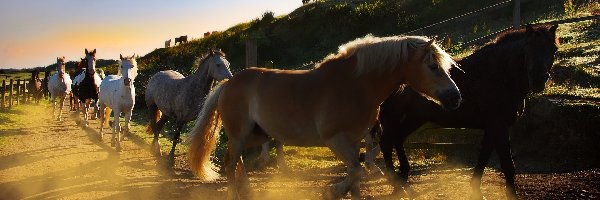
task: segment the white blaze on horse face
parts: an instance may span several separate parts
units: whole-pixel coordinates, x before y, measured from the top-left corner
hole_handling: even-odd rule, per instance
[[[223,80],[224,79],[228,79],[232,77],[232,75],[229,69],[229,67],[230,63],[222,56],[214,55],[211,59],[212,63],[211,61],[209,68],[211,76],[215,79],[219,81]]]

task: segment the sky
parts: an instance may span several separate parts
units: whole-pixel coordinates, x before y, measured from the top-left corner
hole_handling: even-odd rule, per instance
[[[203,33],[209,31],[221,31],[236,24],[249,21],[260,16],[266,11],[272,11],[277,16],[287,14],[302,5],[302,0],[117,0],[0,0],[0,68],[28,68],[48,65],[56,62],[56,57],[64,56],[69,60],[77,60],[84,55],[84,49],[97,49],[97,58],[104,59],[119,59],[119,54],[128,55],[144,55],[157,48],[162,48],[166,40],[182,35],[187,35],[192,38],[202,37]]]

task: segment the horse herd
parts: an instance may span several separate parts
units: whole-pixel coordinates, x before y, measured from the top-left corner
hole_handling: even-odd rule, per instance
[[[159,133],[168,120],[174,120],[176,129],[168,159],[173,162],[176,145],[181,142],[180,133],[186,123],[195,120],[195,124],[188,137],[190,166],[195,175],[204,181],[215,180],[219,175],[211,157],[223,127],[228,138],[224,164],[225,172],[228,182],[228,200],[249,198],[250,186],[241,158],[242,152],[247,148],[262,145],[267,148],[270,139],[277,140],[278,163],[284,166],[281,148],[283,144],[297,146],[327,146],[347,166],[347,174],[344,180],[335,184],[324,194],[326,199],[339,199],[350,193],[353,200],[360,197],[359,182],[364,171],[359,162],[359,143],[363,138],[381,137],[379,144],[385,160],[385,173],[397,192],[412,195],[408,180],[410,166],[404,151],[403,143],[407,136],[426,121],[431,121],[447,127],[461,127],[483,129],[485,133],[479,158],[475,167],[471,183],[473,198],[483,198],[480,188],[483,171],[493,150],[498,154],[506,183],[507,198],[516,198],[515,175],[508,135],[508,130],[524,107],[524,99],[529,93],[543,91],[557,50],[556,25],[527,26],[523,28],[506,31],[467,57],[455,61],[432,40],[420,36],[362,37],[340,46],[337,53],[329,55],[312,70],[286,70],[251,68],[232,75],[224,53],[219,50],[212,50],[195,61],[196,72],[187,77],[170,70],[158,72],[148,80],[145,97],[150,120],[147,131],[154,134],[153,150],[160,155]],[[102,80],[95,72],[95,49],[90,52],[86,49],[86,57],[78,63],[86,68],[72,81],[65,71],[65,57],[57,58],[58,71],[48,82],[55,113],[57,96],[62,110],[64,99],[71,92],[83,103],[83,125],[88,125],[88,108],[93,104],[95,112],[100,114],[102,136],[112,108],[114,119],[111,143],[119,152],[122,148],[120,143],[122,137],[119,122],[120,112],[125,114],[124,134],[129,133],[129,123],[135,102],[134,80],[137,74],[137,64],[134,56],[120,58],[118,74],[108,76]],[[400,170],[396,175],[392,159],[392,151],[395,147],[400,164]],[[367,163],[378,151],[367,151]],[[62,120],[60,111],[57,119]]]

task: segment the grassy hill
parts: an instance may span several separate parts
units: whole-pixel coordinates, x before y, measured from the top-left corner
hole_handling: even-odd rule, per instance
[[[258,62],[260,66],[267,61],[273,61],[276,68],[294,69],[320,60],[328,54],[335,51],[340,44],[370,33],[379,36],[397,35],[465,13],[498,3],[498,0],[471,1],[467,0],[435,0],[431,1],[413,0],[400,1],[388,0],[352,0],[346,1],[332,0],[314,2],[301,7],[287,15],[275,17],[272,12],[265,12],[261,17],[249,22],[241,23],[219,33],[170,48],[160,48],[140,58],[139,63],[141,69],[138,84],[140,89],[138,94],[142,94],[145,83],[151,75],[159,71],[169,69],[178,71],[185,75],[193,71],[192,64],[194,58],[211,48],[218,48],[227,53],[227,59],[232,63],[232,70],[236,72],[245,68],[245,41],[249,38],[256,38],[258,45]],[[445,40],[447,49],[456,54],[465,50],[462,43],[512,25],[512,5],[503,8],[487,12],[473,17],[455,21],[412,33],[414,35],[426,35],[436,37],[440,40]],[[564,0],[524,0],[522,4],[522,21],[526,23],[558,18],[565,16]],[[446,39],[448,35],[452,40],[449,44]]]

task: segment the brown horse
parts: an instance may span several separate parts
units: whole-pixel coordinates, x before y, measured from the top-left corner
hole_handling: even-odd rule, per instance
[[[182,36],[175,38],[175,42],[174,45],[177,45],[177,43],[181,43],[179,44],[186,43],[188,40],[188,36],[186,35],[187,36]]]
[[[378,38],[369,35],[341,46],[337,54],[328,56],[313,70],[281,70],[253,68],[242,71],[228,81],[216,87],[207,98],[191,133],[190,164],[194,173],[203,180],[210,180],[218,177],[209,158],[215,146],[222,121],[228,137],[227,152],[224,159],[230,199],[243,198],[249,190],[248,182],[240,155],[245,148],[260,145],[271,137],[288,145],[299,146],[327,146],[346,164],[348,172],[346,179],[334,185],[326,195],[330,198],[339,198],[344,196],[350,191],[354,199],[359,197],[359,182],[363,170],[358,161],[359,142],[374,124],[378,115],[378,106],[402,84],[409,84],[441,103],[445,107],[451,109],[458,107],[460,100],[460,93],[448,74],[449,69],[455,64],[448,54],[427,38],[415,36]]]
[[[80,58],[80,61],[76,63],[76,69],[74,69],[70,75],[74,79],[71,87],[73,92],[70,95],[70,103],[71,111],[77,111],[80,107],[80,102],[78,98],[75,93],[78,91],[79,84],[83,79],[85,76],[83,68],[87,67],[87,60],[83,58]]]
[[[459,109],[445,112],[409,87],[391,96],[382,104],[380,114],[383,132],[380,144],[383,153],[388,174],[393,174],[394,170],[392,159],[392,148],[395,147],[400,164],[400,169],[397,180],[393,180],[397,190],[407,186],[408,174],[410,166],[404,150],[403,144],[407,136],[423,125],[426,121],[430,121],[445,127],[484,129],[485,133],[479,158],[475,168],[471,184],[476,198],[482,198],[480,187],[483,170],[486,165],[493,150],[498,154],[506,182],[506,191],[509,198],[516,197],[514,178],[514,169],[509,142],[508,128],[515,122],[518,112],[522,111],[525,96],[532,92],[540,92],[544,90],[545,84],[549,77],[548,72],[552,65],[557,48],[556,30],[557,26],[539,26],[535,27],[527,26],[526,28],[508,31],[500,34],[495,40],[487,44],[469,56],[458,61],[464,72],[452,69],[451,74],[461,91],[464,101]]]
[[[42,81],[39,76],[39,71],[37,70],[33,70],[32,73],[31,78],[28,84],[28,90],[32,96],[35,103],[38,104],[42,96],[42,92],[43,88],[42,85]]]

